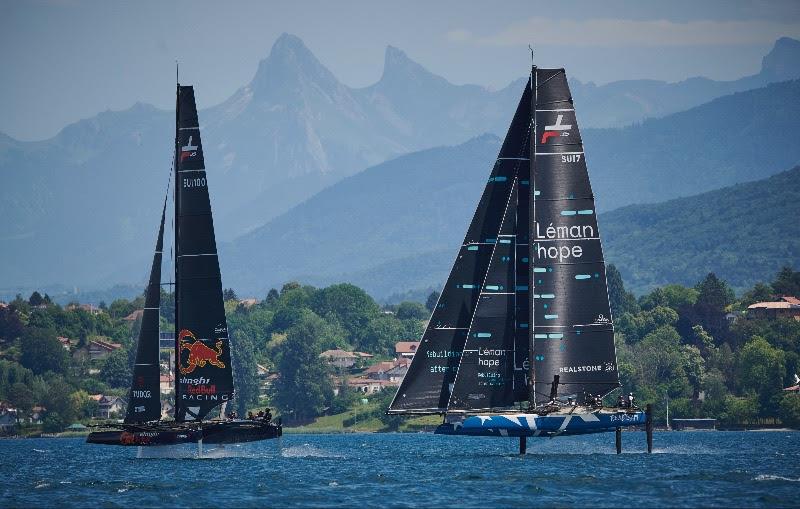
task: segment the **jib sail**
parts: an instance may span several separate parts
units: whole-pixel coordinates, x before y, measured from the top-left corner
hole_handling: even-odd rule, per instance
[[[233,393],[230,346],[222,296],[221,278],[197,113],[193,87],[178,85],[177,95],[175,215],[176,219],[175,261],[176,281],[176,421],[201,420],[213,408],[229,400]]]
[[[497,321],[497,317],[488,316],[497,313],[497,303],[478,305],[479,301],[485,293],[490,293],[507,305],[510,300],[499,296],[500,292],[491,288],[503,286],[506,291],[509,284],[507,274],[515,265],[513,253],[516,245],[504,220],[510,200],[516,202],[513,191],[517,183],[517,171],[529,166],[530,110],[530,86],[528,85],[517,110],[452,269],[407,373],[389,409],[390,413],[446,413],[459,365],[465,362],[469,365],[475,363],[471,351],[468,358],[461,359],[477,307],[483,310],[478,322],[489,327],[488,321]],[[502,372],[503,384],[495,387],[502,392],[507,392],[511,386],[510,364],[505,361],[501,369],[492,369],[493,374]],[[496,341],[504,342],[500,349],[513,350],[513,341],[506,345],[500,333],[495,334]],[[463,384],[471,386],[477,379],[476,373],[463,377]],[[487,391],[491,386],[483,386]]]
[[[129,393],[127,410],[124,423],[140,423],[159,419],[161,415],[160,392],[159,335],[160,285],[166,202],[161,217],[160,226],[147,289],[139,334],[131,388]]]

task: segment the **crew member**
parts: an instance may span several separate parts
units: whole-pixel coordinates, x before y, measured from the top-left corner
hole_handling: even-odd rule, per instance
[[[631,408],[635,408],[634,401],[634,396],[632,392],[630,392],[628,396],[628,407]]]
[[[272,419],[271,410],[268,406],[264,411],[263,416],[263,421],[268,424],[270,423]]]
[[[624,408],[625,406],[625,399],[623,395],[621,394],[618,396],[617,405],[620,408]]]

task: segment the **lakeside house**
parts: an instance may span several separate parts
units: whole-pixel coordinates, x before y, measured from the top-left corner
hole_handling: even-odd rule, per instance
[[[171,371],[169,374],[160,374],[160,394],[169,394],[173,390],[174,384],[174,377]]]
[[[370,394],[379,392],[388,387],[399,387],[399,381],[382,380],[359,377],[354,377],[347,380],[347,385],[351,388],[359,391],[365,394]]]
[[[346,369],[354,366],[357,358],[353,352],[350,352],[339,349],[332,350],[326,350],[319,355],[319,358],[324,359],[328,365],[341,369]]]
[[[126,403],[123,398],[115,396],[108,396],[100,394],[89,395],[89,399],[96,401],[98,405],[95,417],[106,419],[112,418],[112,415],[116,416],[120,416],[126,411]]]
[[[121,348],[123,345],[112,342],[106,339],[97,338],[89,341],[88,349],[89,359],[92,361],[105,359],[107,357],[114,351]]]
[[[395,344],[395,350],[397,357],[401,357],[411,359],[414,355],[420,343],[419,341],[402,341]]]
[[[46,407],[40,406],[33,406],[29,420],[30,424],[41,424],[43,419],[46,412]]]
[[[74,303],[66,306],[66,310],[70,311],[78,309],[85,311],[93,315],[97,315],[103,312],[101,309],[90,304],[78,304]]]
[[[367,368],[362,375],[368,379],[387,381],[399,383],[403,378],[407,372],[411,362],[409,358],[399,358],[392,361],[381,361]]]
[[[747,307],[747,319],[768,319],[791,318],[796,320],[800,320],[800,299],[792,296],[781,296],[778,301],[762,302],[755,303]]]
[[[174,404],[170,400],[166,399],[161,399],[161,419],[166,419],[174,417]]]
[[[335,349],[333,350],[326,350],[319,355],[319,358],[323,359],[330,365],[336,368],[343,369],[347,369],[353,367],[359,359],[369,359],[375,356],[371,354],[362,352],[350,352],[339,349]]]
[[[71,348],[71,341],[68,337],[58,336],[56,339],[61,343],[64,349],[69,352]]]
[[[0,400],[0,435],[5,435],[14,434],[18,418],[18,411],[10,405],[11,404]]]

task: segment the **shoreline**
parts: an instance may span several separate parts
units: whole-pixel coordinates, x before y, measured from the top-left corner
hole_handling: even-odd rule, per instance
[[[370,430],[332,429],[301,429],[301,427],[284,428],[284,435],[334,435],[357,434],[404,434],[433,433],[433,431],[419,430],[410,430],[406,431],[398,430],[392,431]],[[736,428],[714,429],[699,429],[669,430],[662,428],[653,430],[657,433],[670,432],[668,433],[717,432],[763,432],[767,433],[782,432],[798,432],[800,430],[791,428],[780,427],[778,428]],[[22,435],[0,436],[0,440],[47,439],[57,439],[80,438],[88,436],[89,432],[65,432],[67,433],[49,434],[45,433],[37,435]],[[637,429],[626,429],[625,432],[642,431]]]

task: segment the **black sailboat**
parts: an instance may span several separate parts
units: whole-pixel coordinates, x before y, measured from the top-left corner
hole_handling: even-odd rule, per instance
[[[444,414],[445,420],[436,433],[497,436],[547,436],[601,432],[644,423],[647,415],[626,401],[613,408],[603,408],[601,398],[620,386],[602,248],[581,137],[564,69],[542,69],[534,66],[512,122],[454,264],[409,369],[388,411],[393,414]]]
[[[223,303],[221,279],[197,113],[193,87],[177,85],[174,174],[175,228],[175,393],[175,420],[161,420],[159,347],[159,318],[162,256],[166,203],[162,212],[156,247],[147,290],[126,416],[122,424],[108,425],[115,430],[92,432],[86,442],[113,445],[161,445],[198,442],[211,443],[237,443],[274,438],[282,434],[281,426],[268,420],[205,419],[212,410],[228,402],[234,393],[231,363],[231,349]]]

